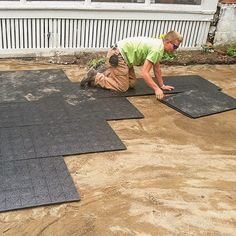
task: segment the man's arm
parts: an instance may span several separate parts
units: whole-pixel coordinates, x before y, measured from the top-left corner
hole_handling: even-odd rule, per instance
[[[153,80],[150,74],[150,71],[153,67],[153,63],[148,60],[145,60],[142,70],[142,74],[144,79],[148,86],[152,88],[155,92],[156,98],[158,99],[162,99],[164,96],[163,92]]]
[[[158,82],[159,87],[164,90],[171,90],[175,88],[173,86],[165,85],[162,78],[161,67],[159,62],[157,62],[157,63],[153,65],[153,68],[154,74]]]

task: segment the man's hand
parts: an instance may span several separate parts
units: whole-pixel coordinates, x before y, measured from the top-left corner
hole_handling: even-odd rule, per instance
[[[164,98],[164,94],[162,90],[159,88],[155,89],[155,91],[156,99],[161,100]]]
[[[169,91],[174,89],[174,87],[172,87],[174,86],[164,85],[160,88],[163,90],[168,90]]]

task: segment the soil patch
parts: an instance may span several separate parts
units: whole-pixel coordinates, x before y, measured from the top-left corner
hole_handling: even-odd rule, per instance
[[[236,57],[228,55],[225,51],[221,50],[215,50],[211,52],[206,52],[203,50],[188,50],[184,51],[180,50],[175,53],[176,57],[172,59],[168,60],[162,60],[160,64],[171,65],[184,65],[207,64],[236,64]],[[82,52],[75,55],[60,56],[47,58],[35,58],[36,61],[45,61],[49,63],[56,64],[62,64],[66,65],[71,64],[77,64],[81,66],[88,65],[89,62],[94,59],[100,59],[106,57],[106,51],[102,51],[100,52]],[[30,58],[22,58],[22,60],[27,60]]]
[[[216,50],[213,52],[206,52],[202,50],[198,50],[194,51],[179,51],[176,53],[177,57],[171,60],[166,60],[162,61],[162,64],[173,65],[185,65],[204,64],[236,64],[236,57],[231,56],[227,55],[224,51]]]

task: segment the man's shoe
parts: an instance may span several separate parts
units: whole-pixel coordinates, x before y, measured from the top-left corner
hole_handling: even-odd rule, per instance
[[[80,85],[81,87],[85,87],[85,86],[90,84],[95,81],[95,77],[97,73],[98,72],[94,69],[93,69],[89,70],[89,71],[85,77],[81,80]]]

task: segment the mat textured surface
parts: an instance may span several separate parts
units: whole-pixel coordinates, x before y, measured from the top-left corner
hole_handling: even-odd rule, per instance
[[[126,93],[117,92],[99,88],[89,88],[81,89],[79,83],[73,83],[69,81],[63,70],[48,69],[49,70],[11,71],[4,71],[0,72],[0,102],[5,101],[35,101],[52,95],[53,94],[62,94],[65,99],[73,102],[74,99],[78,99],[81,101],[85,101],[90,98],[103,97],[111,97],[116,96],[121,97],[154,95],[154,91],[147,85],[143,79],[138,79],[134,89],[129,89]],[[169,76],[163,77],[165,84],[172,85],[176,88],[170,91],[164,91],[165,94],[173,94],[187,91],[200,89],[201,90],[210,89],[219,90],[219,87],[197,75],[184,75],[182,76]]]
[[[125,92],[117,92],[100,88],[94,88],[96,87],[90,88],[88,87],[83,90],[86,91],[90,91],[92,96],[95,97],[111,97],[115,96],[119,97],[123,97],[140,96],[153,95],[155,94],[153,90],[147,85],[143,79],[138,79],[136,83],[135,88],[132,88]],[[183,87],[179,86],[179,88],[175,88],[174,90],[168,91],[164,91],[165,94],[174,93],[172,94],[182,92],[189,90],[189,86],[184,85]]]
[[[184,75],[180,76],[167,76],[163,77],[164,82],[166,85],[170,85],[174,86],[174,89],[170,91],[162,91],[166,94],[174,94],[184,92],[191,90],[210,90],[208,89],[215,90],[220,90],[220,88],[214,84],[207,80],[197,75]],[[131,89],[124,93],[107,90],[99,88],[86,88],[86,90],[90,91],[93,96],[96,97],[101,97],[122,96],[127,97],[132,96],[153,95],[154,95],[154,91],[147,85],[143,79],[138,79],[136,83],[135,88]]]
[[[45,82],[43,83],[26,83],[16,84],[14,85],[8,84],[0,86],[0,102],[23,101],[36,101],[46,97],[49,97],[53,95],[58,94],[62,95],[65,99],[71,99],[75,98],[80,100],[82,101],[86,100],[91,97],[91,93],[88,91],[81,90],[80,87],[79,83],[65,82],[59,82],[53,83]]]
[[[127,98],[123,97],[110,97],[106,98],[98,98],[84,102],[75,103],[74,109],[73,110],[74,116],[79,117],[80,117],[80,114],[85,114],[89,117],[91,117],[95,120],[95,116],[99,118],[101,118],[105,120],[112,120],[131,119],[144,118],[143,114],[132,104],[131,104]]]
[[[180,76],[169,76],[163,77],[165,84],[171,85],[175,87],[175,89],[179,90],[181,92],[187,91],[190,90],[209,90],[213,91],[215,90],[217,91],[222,89],[216,85],[205,79],[200,76],[196,75],[182,75]]]
[[[8,71],[0,71],[0,85],[6,85],[6,84],[18,86],[24,84],[35,84],[48,82],[46,83],[70,82],[69,81],[66,75],[63,71],[64,70],[56,69],[43,69],[41,70],[28,70]]]
[[[63,96],[51,96],[51,97],[40,99],[39,101],[25,102],[6,102],[0,103],[0,127],[5,128],[9,127],[24,126],[44,124],[57,123],[62,123],[75,121],[89,119],[103,118],[105,120],[117,120],[121,119],[144,118],[143,114],[136,108],[124,97],[101,98],[82,101],[77,99],[73,99],[72,103],[65,102]]]
[[[29,160],[11,161],[1,162],[0,169],[0,212],[9,210],[25,208],[34,206],[38,206],[58,203],[76,201],[80,200],[80,197],[75,187],[72,179],[64,162],[63,157],[55,157],[53,158],[48,158]]]
[[[90,119],[78,120],[77,122],[54,124],[46,125],[48,124],[40,125],[4,128],[0,128],[0,160],[4,161],[26,159],[55,156],[64,155],[88,153],[105,151],[124,150],[126,147],[105,120],[100,120],[95,117],[95,119]]]
[[[0,71],[0,102],[7,101],[9,102],[14,101],[35,101],[58,93],[63,94],[64,97],[68,99],[76,97],[77,99],[84,100],[88,99],[90,93],[83,92],[83,90],[80,90],[80,86],[79,83],[73,83],[68,79],[63,70],[55,69],[49,69],[47,70],[40,70],[18,71]]]
[[[164,103],[178,111],[192,118],[197,118],[214,114],[219,113],[230,110],[236,109],[236,99],[225,94],[219,91],[198,91],[192,90],[194,91],[190,91],[183,93],[167,97],[162,101]]]
[[[11,127],[31,125],[45,124],[56,123],[60,123],[72,121],[74,117],[73,114],[73,107],[65,102],[64,101],[63,97],[59,96],[56,96],[48,98],[40,99],[39,101],[27,102],[8,102],[0,103],[0,127]],[[83,114],[78,114],[82,117]]]

